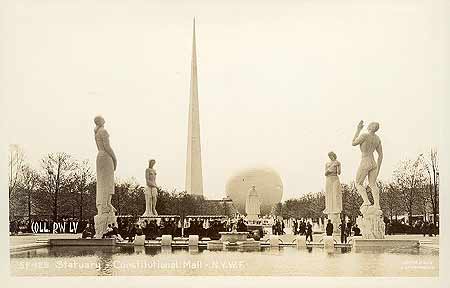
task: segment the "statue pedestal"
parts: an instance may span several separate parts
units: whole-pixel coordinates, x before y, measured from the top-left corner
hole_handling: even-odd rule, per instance
[[[95,237],[96,238],[100,238],[100,240],[105,232],[106,234],[106,230],[108,226],[108,224],[113,224],[113,222],[117,228],[117,218],[114,213],[115,212],[108,212],[110,213],[105,213],[94,216],[95,232],[96,232]]]
[[[362,239],[385,239],[385,224],[382,217],[382,211],[370,205],[364,212],[362,217],[360,216],[356,219],[356,223],[360,229],[362,235]]]

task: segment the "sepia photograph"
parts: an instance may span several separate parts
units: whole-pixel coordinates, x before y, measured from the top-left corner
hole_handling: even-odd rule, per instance
[[[449,4],[444,1],[297,0],[269,1],[205,1],[6,0],[1,4],[2,12],[0,78],[4,152],[2,166],[5,237],[1,244],[6,254],[2,262],[11,288],[32,284],[53,287],[77,285],[160,286],[191,286],[222,287],[230,279],[239,286],[277,286],[275,279],[288,286],[368,287],[381,280],[386,287],[443,287],[447,266],[442,260],[447,238],[445,206],[448,185],[442,187],[448,160],[445,141],[445,98],[449,96]]]

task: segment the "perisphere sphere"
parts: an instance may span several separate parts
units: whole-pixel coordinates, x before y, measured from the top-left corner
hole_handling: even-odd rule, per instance
[[[283,192],[283,186],[281,178],[277,172],[273,169],[268,167],[256,167],[254,168],[245,169],[236,173],[230,177],[226,184],[226,188],[225,188],[227,197],[231,199],[234,205],[240,213],[244,213],[246,200],[250,188],[254,185],[261,202],[261,214],[269,214],[273,206],[281,201]]]

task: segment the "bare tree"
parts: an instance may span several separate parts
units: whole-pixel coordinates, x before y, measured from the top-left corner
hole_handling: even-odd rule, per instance
[[[11,195],[16,189],[19,184],[20,180],[20,174],[24,165],[24,155],[22,149],[17,145],[10,145],[9,148],[9,159],[8,163],[9,173],[9,197],[11,197]]]
[[[400,192],[403,203],[405,209],[408,214],[408,222],[411,226],[412,222],[413,209],[417,208],[420,198],[420,193],[419,189],[424,189],[425,177],[424,171],[419,164],[420,159],[419,157],[416,161],[408,160],[401,162],[399,166],[394,172],[394,183],[398,188]]]
[[[22,188],[26,194],[27,210],[28,219],[31,221],[31,216],[33,203],[32,196],[34,193],[39,184],[39,174],[32,168],[28,165],[24,165],[22,168],[22,180],[21,182]]]
[[[358,192],[357,191],[354,180],[349,184],[341,184],[342,190],[342,195],[343,211],[342,209],[343,214],[349,217],[353,222],[357,220],[356,219],[360,214],[360,207],[363,202],[363,201]]]
[[[438,158],[437,151],[431,148],[430,153],[430,160],[425,159],[422,154],[420,155],[423,164],[428,174],[428,178],[429,182],[428,187],[428,193],[427,197],[430,203],[432,209],[433,217],[433,221],[435,225],[437,220],[437,215],[439,212],[439,173]]]
[[[89,192],[90,185],[95,181],[95,177],[89,164],[88,160],[85,160],[77,164],[77,168],[73,176],[74,176],[73,180],[74,184],[74,193],[79,195],[79,197],[74,196],[74,205],[78,205],[79,219],[82,220],[83,218],[84,196]]]
[[[383,189],[380,189],[380,201],[381,207],[385,215],[387,215],[391,221],[395,218],[397,220],[399,215],[404,212],[404,207],[403,203],[401,199],[400,189],[393,183],[389,183],[384,185]]]
[[[52,207],[54,221],[58,221],[58,202],[62,186],[67,184],[68,180],[73,176],[72,174],[76,167],[76,162],[72,160],[71,156],[66,153],[55,153],[53,154],[49,154],[41,161],[42,167],[44,171],[43,184],[46,186],[47,190],[51,196],[52,202],[53,203],[49,203]]]

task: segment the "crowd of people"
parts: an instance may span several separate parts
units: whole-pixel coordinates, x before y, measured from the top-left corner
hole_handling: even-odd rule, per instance
[[[232,231],[248,231],[252,237],[262,238],[265,233],[263,227],[260,231],[252,230],[252,226],[262,226],[270,228],[273,235],[286,235],[285,227],[292,228],[292,234],[305,236],[307,241],[313,241],[313,224],[311,220],[297,219],[281,219],[273,217],[262,217],[255,221],[248,222],[241,214],[231,218],[220,216],[189,216],[182,220],[179,216],[169,217],[157,217],[141,220],[137,217],[118,217],[116,225],[111,223],[103,237],[110,238],[127,239],[132,242],[136,235],[145,235],[145,240],[153,240],[164,235],[171,235],[175,237],[187,237],[191,235],[197,235],[201,238],[220,239],[219,232]],[[432,222],[418,220],[412,225],[408,225],[395,221],[386,221],[386,234],[391,235],[396,233],[401,234],[423,234],[431,237],[438,235],[439,228]],[[10,221],[10,235],[15,235],[19,233],[33,233],[32,224],[39,223],[40,227],[48,227],[47,233],[54,233],[51,228],[53,222],[50,217],[28,219],[24,217]],[[348,237],[353,236],[361,236],[361,231],[357,224],[343,219],[336,230],[329,219],[325,229],[326,235],[332,235],[337,229],[340,233],[341,243],[347,243]],[[76,233],[82,233],[82,238],[92,238],[96,235],[93,223],[86,220],[80,220],[75,217],[64,217],[58,219],[59,224],[77,223]],[[323,227],[316,223],[314,227]],[[57,233],[69,233],[69,231],[59,232]]]
[[[386,223],[386,235],[405,234],[423,234],[424,238],[427,234],[430,237],[435,236],[439,234],[439,230],[438,221],[435,225],[435,223],[422,220],[416,220],[412,225],[408,225],[401,221],[392,220],[392,221],[388,220]]]
[[[272,226],[272,234],[275,235],[284,235],[285,233],[284,228],[285,230],[285,226],[284,221],[280,221],[279,219],[275,220],[275,221]]]
[[[213,240],[221,239],[219,232],[231,231],[234,229],[237,231],[247,231],[247,225],[242,218],[237,219],[198,217],[186,218],[182,221],[180,218],[170,217],[155,217],[140,221],[134,218],[118,218],[118,228],[113,223],[108,228],[107,233],[103,234],[104,238],[122,238],[132,242],[136,235],[145,235],[145,240],[153,240],[164,235],[171,235],[174,237],[187,237],[190,235],[199,235],[200,238],[209,238]],[[93,232],[88,231],[87,235]]]

